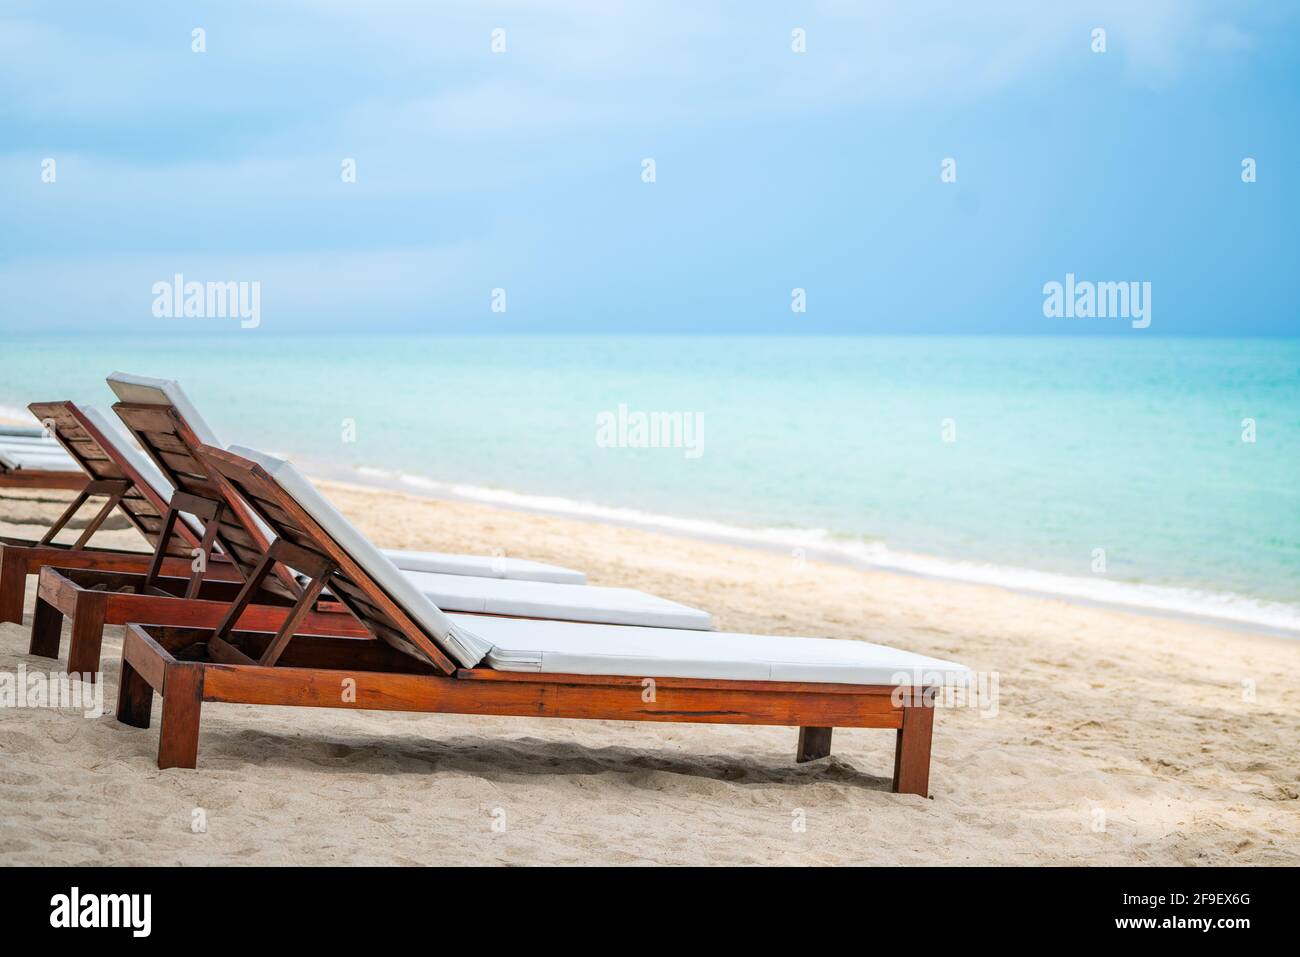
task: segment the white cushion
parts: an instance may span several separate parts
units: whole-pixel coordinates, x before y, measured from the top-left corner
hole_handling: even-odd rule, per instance
[[[467,621],[478,636],[494,646],[485,662],[498,670],[539,673],[863,684],[896,684],[900,674],[920,675],[908,683],[941,684],[958,682],[970,673],[965,666],[893,648],[855,640],[771,636],[497,618],[469,618],[453,614],[453,622]]]
[[[178,382],[119,372],[114,372],[106,380],[121,401],[130,403],[154,405],[174,408],[196,437],[202,444],[219,448],[225,448],[181,388]],[[258,531],[266,542],[273,541],[275,536],[260,518],[254,516]]]
[[[438,552],[393,550],[383,549],[383,553],[398,567],[404,570],[442,574],[578,585],[586,584],[586,576],[583,572],[549,564],[516,558],[462,555]]]
[[[61,448],[51,451],[43,449],[34,451],[29,449],[9,446],[0,448],[0,463],[9,470],[25,469],[43,471],[80,471],[80,466]]]
[[[927,675],[962,677],[969,672],[964,666],[879,645],[831,639],[781,637],[671,629],[443,614],[405,575],[374,547],[288,462],[241,446],[230,451],[260,464],[281,486],[442,648],[467,668],[484,661],[500,670],[558,674],[618,675],[867,684],[892,684],[903,671]]]
[[[35,445],[16,445],[0,444],[0,450],[10,455],[26,457],[30,459],[69,460],[69,456],[61,446]]]
[[[27,448],[31,449],[52,448],[59,448],[58,443],[51,437],[38,435],[32,436],[23,435],[19,436],[0,434],[0,448]]]
[[[405,571],[405,575],[442,611],[474,612],[486,614],[668,628],[707,630],[712,624],[710,613],[634,589],[483,578]]]
[[[114,372],[106,378],[109,385],[121,402],[174,407],[203,444],[224,448],[215,435],[176,381],[142,376],[120,372]]]
[[[229,451],[260,465],[346,552],[451,658],[465,667],[472,667],[480,662],[490,649],[490,645],[477,639],[469,625],[456,625],[422,593],[418,587],[326,500],[304,476],[288,461],[243,446],[231,446]]]
[[[60,447],[51,448],[43,446],[37,447],[0,445],[0,451],[15,458],[21,458],[32,461],[38,461],[43,460],[55,463],[63,461],[72,461],[66,452]]]

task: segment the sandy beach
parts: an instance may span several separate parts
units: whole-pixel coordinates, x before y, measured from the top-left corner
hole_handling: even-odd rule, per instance
[[[584,568],[593,584],[633,586],[712,610],[719,629],[872,640],[959,662],[1000,677],[996,714],[954,707],[937,715],[930,799],[888,793],[894,735],[890,731],[838,730],[831,759],[796,766],[794,729],[394,714],[219,705],[205,707],[198,771],[156,769],[157,707],[151,731],[132,730],[113,720],[122,629],[109,628],[104,652],[105,715],[89,719],[69,710],[0,708],[0,864],[910,864],[1300,864],[1300,642],[964,585],[792,559],[778,553],[323,481],[326,494],[372,539],[385,546],[515,555]],[[0,493],[0,534],[32,537],[60,511],[66,492]],[[0,625],[0,669],[50,671],[50,661],[25,654],[35,589],[29,587],[25,626]],[[135,532],[114,519],[101,542],[143,549]]]

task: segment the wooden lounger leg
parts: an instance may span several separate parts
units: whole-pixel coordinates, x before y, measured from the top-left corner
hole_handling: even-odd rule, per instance
[[[933,704],[903,707],[903,726],[897,731],[895,761],[892,790],[897,793],[906,793],[928,796],[928,784],[934,709]]]
[[[78,596],[73,616],[67,668],[68,673],[80,673],[90,676],[89,680],[95,680],[95,675],[99,672],[101,647],[105,622],[107,594],[100,592],[86,592]]]
[[[21,624],[26,584],[27,564],[23,557],[12,550],[6,549],[0,555],[0,621]]]
[[[35,608],[29,645],[29,654],[50,658],[57,658],[59,653],[63,620],[64,616],[57,607],[38,597]]]
[[[800,727],[799,734],[796,762],[802,763],[826,757],[831,753],[831,741],[833,728],[828,727]]]
[[[158,768],[163,769],[175,767],[192,769],[196,767],[200,716],[202,701],[202,666],[168,665],[165,672],[158,758]]]
[[[153,699],[153,689],[145,679],[124,658],[121,667],[117,712],[117,721],[138,728],[149,728]]]

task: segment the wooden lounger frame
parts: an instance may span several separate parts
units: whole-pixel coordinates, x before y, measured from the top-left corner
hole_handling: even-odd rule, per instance
[[[309,576],[310,582],[274,635],[235,628],[248,603],[242,593],[215,630],[129,624],[124,642],[117,717],[124,724],[148,728],[154,691],[163,695],[158,767],[195,767],[202,702],[217,702],[518,716],[792,726],[800,728],[797,761],[828,756],[834,726],[895,729],[894,791],[927,794],[935,689],[873,685],[654,678],[654,694],[647,697],[644,677],[522,674],[456,667],[429,637],[316,521],[257,464],[218,449],[204,446],[199,454],[279,535],[242,588],[251,594],[278,564]],[[316,596],[326,587],[382,642],[311,634],[304,621]]]
[[[160,544],[165,546],[157,572],[168,575],[191,575],[194,550],[203,544],[186,523],[167,520],[169,506],[127,460],[116,459],[110,454],[111,443],[73,402],[33,402],[28,408],[41,420],[84,471],[81,491],[38,541],[0,536],[0,622],[21,623],[27,575],[37,575],[45,565],[108,571],[147,573],[158,560]],[[88,543],[116,507],[154,548],[154,553],[88,547]],[[72,545],[59,543],[54,539],[91,498],[106,499]],[[238,572],[224,556],[216,556],[209,562],[205,578],[239,580]]]
[[[69,470],[53,470],[24,468],[12,469],[0,465],[0,488],[37,489],[48,489],[80,491],[86,486],[88,480],[85,475]]]
[[[88,482],[88,490],[76,499],[43,540],[43,544],[53,540],[54,535],[92,494],[108,495],[108,501],[84,532],[76,547],[80,547],[117,506],[135,529],[149,541],[155,541],[162,530],[167,503],[146,479],[127,460],[114,457],[111,452],[113,444],[72,401],[31,403],[28,409],[51,431],[58,442],[82,469]],[[187,559],[198,542],[188,527],[181,527],[167,545],[167,555]]]
[[[203,444],[184,417],[173,406],[139,403],[118,402],[111,407],[178,493],[223,506],[206,528],[211,536],[209,541],[243,570],[254,566],[266,552],[270,542],[241,500],[230,494],[219,474],[215,474],[196,455]],[[274,589],[283,584],[282,594],[294,598],[300,590],[291,576],[282,576],[281,581],[267,584]]]
[[[68,569],[92,569],[130,573],[146,573],[156,560],[151,552],[127,552],[110,549],[85,547],[77,549],[59,545],[40,545],[31,541],[3,536],[0,540],[0,621],[21,624],[27,576],[39,574],[47,565]],[[169,558],[163,562],[159,574],[171,576],[190,576],[192,568],[192,559]],[[229,565],[213,563],[209,566],[207,578],[229,580],[237,575]]]
[[[41,569],[28,653],[57,659],[65,616],[71,624],[67,670],[94,677],[98,673],[104,626],[136,621],[162,625],[215,627],[222,622],[235,599],[244,598],[239,624],[246,629],[279,628],[303,591],[292,575],[271,579],[261,578],[250,592],[241,584],[256,572],[266,552],[266,538],[251,517],[248,508],[193,453],[201,444],[181,415],[172,407],[118,403],[114,408],[152,458],[177,487],[165,507],[165,517],[150,523],[159,542],[172,541],[183,529],[188,543],[197,540],[181,514],[193,515],[203,530],[196,547],[206,563],[212,559],[216,545],[226,550],[218,556],[230,562],[232,574],[214,581],[203,576],[204,563],[191,563],[186,573],[165,572],[168,557],[159,546],[144,570],[80,570],[50,566]],[[366,630],[336,602],[328,601],[307,609],[299,624],[325,634],[368,637]],[[98,519],[108,514],[115,500],[111,498]]]
[[[223,622],[244,588],[242,581],[202,580],[195,592],[193,578],[156,574],[146,587],[147,574],[49,567],[41,570],[28,654],[53,658],[59,657],[63,621],[72,624],[66,670],[95,678],[99,669],[104,627],[138,621],[171,626],[215,628]],[[237,621],[238,628],[251,631],[279,629],[296,604],[274,593],[258,590],[254,603],[248,603]],[[320,634],[369,638],[369,634],[351,615],[339,613],[342,609],[331,603],[310,609],[300,625],[305,629]]]

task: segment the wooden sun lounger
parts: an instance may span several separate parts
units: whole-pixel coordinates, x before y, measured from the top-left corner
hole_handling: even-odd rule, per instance
[[[187,576],[191,575],[194,551],[202,543],[188,523],[175,523],[162,535],[168,506],[151,483],[128,462],[112,454],[113,441],[73,402],[42,402],[28,406],[39,419],[51,425],[55,437],[83,470],[81,490],[39,540],[0,536],[0,621],[21,623],[27,575],[36,575],[48,564],[70,569],[94,569],[103,571],[148,573],[162,548],[161,574]],[[88,543],[116,507],[154,548],[154,552],[96,548]],[[97,511],[72,544],[55,542],[56,537],[92,498],[104,500]],[[222,556],[210,562],[205,577],[238,581],[238,571]]]
[[[239,584],[152,572],[85,570],[49,566],[41,569],[28,653],[57,659],[65,620],[72,626],[68,652],[68,671],[91,676],[98,674],[105,627],[131,622],[213,628],[220,624],[239,591]],[[183,510],[209,523],[204,541],[232,541],[231,559],[242,580],[250,579],[266,550],[240,550],[240,527],[250,541],[264,533],[256,524],[222,527],[221,518],[239,507],[247,515],[247,506],[225,485],[225,506],[186,492],[176,492],[172,498]],[[288,575],[268,578],[239,618],[239,629],[278,628],[302,587]],[[321,598],[302,624],[309,632],[367,638],[368,632],[332,598]],[[214,487],[217,479],[197,457],[180,470],[193,489],[201,471]],[[165,416],[179,435],[184,419],[174,408],[155,407],[156,415]],[[159,422],[152,431],[143,434],[144,441],[160,443]],[[521,610],[517,614],[551,619],[564,618],[562,614],[539,615]],[[172,452],[172,466],[179,469],[178,456],[192,454],[189,446],[185,452]],[[572,588],[564,585],[541,585],[541,589]],[[577,619],[590,610],[571,610]]]
[[[155,460],[167,466],[165,475],[183,484],[164,505],[155,489],[101,436],[91,450],[78,440],[74,426],[103,436],[72,403],[44,404],[41,409],[58,423],[66,415],[76,421],[60,423],[59,432],[88,468],[134,474],[134,487],[148,490],[149,515],[134,514],[141,528],[147,527],[158,542],[152,555],[143,552],[129,563],[69,563],[61,554],[39,569],[40,579],[28,653],[57,659],[65,615],[72,624],[67,671],[93,677],[98,674],[104,626],[134,621],[211,627],[219,623],[240,591],[243,581],[265,552],[260,531],[237,496],[226,500],[205,466],[188,451],[199,444],[177,411],[154,406],[141,409],[114,406]],[[301,586],[288,575],[264,582],[250,597],[239,624],[249,628],[277,628],[301,592]],[[366,631],[335,602],[325,601],[309,612],[303,624],[325,633],[366,637]],[[110,511],[124,482],[112,479],[102,490],[110,499],[77,544],[83,543]],[[183,566],[161,550],[164,540],[183,550]],[[215,562],[222,564],[219,576],[203,574]],[[119,499],[134,508],[140,499]],[[182,520],[182,514],[193,516],[198,525]]]
[[[645,679],[634,675],[529,674],[458,666],[444,649],[280,483],[257,464],[220,449],[204,447],[200,455],[265,520],[278,535],[215,630],[129,624],[124,641],[117,718],[124,724],[148,728],[154,691],[163,696],[158,762],[160,768],[196,766],[202,703],[213,702],[542,717],[794,726],[800,729],[796,760],[806,761],[829,755],[833,726],[895,729],[894,791],[927,794],[935,688],[807,682],[655,678],[655,692],[647,701]],[[235,627],[253,591],[279,567],[289,567],[309,578],[310,582],[274,634]],[[311,634],[304,624],[314,601],[327,587],[379,641]]]
[[[85,475],[75,467],[52,468],[48,467],[61,451],[56,444],[52,443],[43,427],[0,426],[0,488],[52,489],[81,491],[88,481]]]
[[[67,671],[93,676],[98,673],[104,628],[133,621],[162,625],[216,627],[239,591],[227,581],[205,581],[198,575],[167,575],[152,567],[136,572],[98,570],[86,571],[50,566],[41,570],[29,647],[30,654],[58,658],[64,619],[71,624]],[[171,497],[166,524],[174,523],[178,511],[195,517],[203,529],[201,551],[208,556],[215,544],[233,562],[239,581],[251,577],[269,547],[271,532],[255,519],[242,499],[197,454],[203,443],[180,409],[170,405],[118,403],[113,408],[170,482],[174,480],[178,489]],[[261,584],[237,623],[241,629],[277,628],[302,589],[296,579],[282,568]],[[331,597],[319,599],[302,626],[326,634],[366,637],[367,631]],[[539,585],[540,589],[571,588],[586,590],[587,586]]]
[[[202,442],[178,409],[168,406],[119,402],[113,408],[176,490],[166,503],[72,403],[43,403],[32,412],[54,424],[62,442],[91,475],[129,473],[136,479],[135,486],[148,492],[154,511],[142,519],[152,528],[185,533],[184,567],[156,553],[106,557],[84,548],[85,542],[120,501],[128,509],[136,493],[122,493],[123,481],[103,479],[93,486],[46,535],[50,540],[90,495],[104,494],[109,499],[74,547],[75,555],[63,550],[25,553],[26,567],[8,577],[19,579],[39,570],[41,576],[29,647],[32,655],[58,658],[65,615],[72,624],[67,671],[94,676],[98,671],[104,626],[134,621],[208,627],[218,624],[239,592],[237,583],[258,565],[270,540],[237,496],[233,496],[194,454]],[[283,568],[281,577],[262,582],[238,621],[242,628],[277,627],[302,588]],[[365,637],[368,633],[334,601],[324,600],[308,613],[302,625],[324,633]],[[191,571],[192,555],[197,549],[210,562],[216,545],[232,564],[218,576],[208,578]],[[201,541],[179,517],[184,512],[206,523]],[[21,621],[22,589],[11,597],[17,621]],[[15,564],[21,556],[11,552],[10,559]]]

